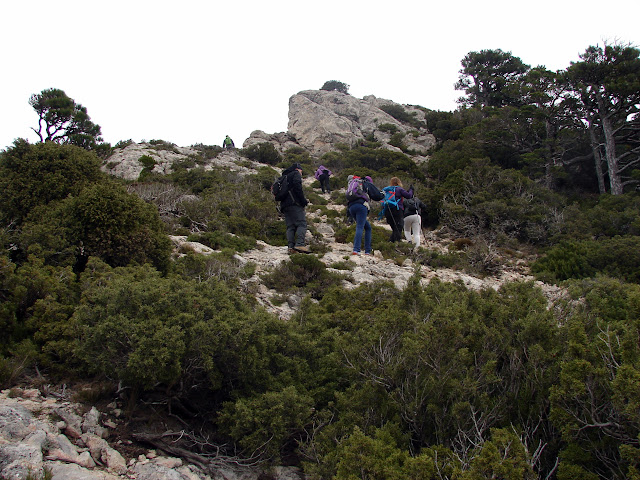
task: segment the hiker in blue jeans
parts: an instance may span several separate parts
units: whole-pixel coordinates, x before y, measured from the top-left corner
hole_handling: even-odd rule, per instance
[[[368,199],[378,201],[383,199],[384,195],[372,182],[370,177],[365,177],[363,184],[363,189],[367,196],[350,201],[347,207],[351,216],[355,219],[356,229],[354,239],[352,255],[360,255],[363,235],[364,233],[364,245],[365,255],[372,255],[372,231],[371,226],[367,218],[369,210]]]

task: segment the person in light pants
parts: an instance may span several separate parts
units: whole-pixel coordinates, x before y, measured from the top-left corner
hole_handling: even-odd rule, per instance
[[[415,197],[404,201],[404,231],[405,239],[410,242],[413,242],[415,250],[420,246],[421,236],[421,219],[420,212],[422,208],[426,208],[426,205],[414,196]]]

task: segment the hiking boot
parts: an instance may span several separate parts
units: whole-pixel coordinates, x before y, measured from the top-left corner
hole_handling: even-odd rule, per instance
[[[294,247],[294,249],[295,251],[303,253],[311,253],[311,252],[308,246],[298,246]]]
[[[288,248],[287,254],[288,253],[290,255],[297,253],[295,249],[293,248]]]
[[[352,252],[352,255],[355,256],[359,256],[360,254],[360,252],[354,252],[356,251]]]

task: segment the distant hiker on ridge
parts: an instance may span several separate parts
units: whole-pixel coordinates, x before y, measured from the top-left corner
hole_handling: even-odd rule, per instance
[[[314,175],[316,179],[320,182],[321,188],[323,193],[327,192],[330,193],[331,191],[329,178],[332,174],[332,172],[321,164],[316,171]]]
[[[235,147],[233,140],[227,134],[223,142],[223,148],[227,150],[231,150],[231,149],[235,148]]]

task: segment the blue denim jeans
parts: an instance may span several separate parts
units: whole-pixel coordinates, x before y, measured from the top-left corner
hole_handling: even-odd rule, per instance
[[[355,220],[356,224],[356,228],[353,247],[353,251],[359,253],[361,250],[361,244],[364,231],[364,243],[365,253],[371,253],[372,231],[371,226],[367,219],[368,213],[367,207],[359,203],[354,203],[349,208],[350,213]]]

